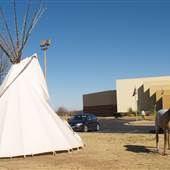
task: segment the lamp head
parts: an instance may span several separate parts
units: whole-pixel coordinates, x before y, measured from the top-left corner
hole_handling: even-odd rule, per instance
[[[40,45],[40,47],[43,47],[41,48],[49,46],[51,43],[51,39],[47,39],[49,40],[41,40]]]

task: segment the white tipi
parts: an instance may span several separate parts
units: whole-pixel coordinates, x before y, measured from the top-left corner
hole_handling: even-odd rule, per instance
[[[11,157],[25,155],[23,156],[30,155],[41,153],[69,150],[75,148],[82,147],[83,145],[80,137],[74,132],[72,130],[69,125],[59,118],[49,105],[47,101],[48,99],[48,92],[45,80],[36,55],[35,53],[34,55],[21,61],[20,63],[12,65],[10,70],[3,83],[0,88],[0,157]]]

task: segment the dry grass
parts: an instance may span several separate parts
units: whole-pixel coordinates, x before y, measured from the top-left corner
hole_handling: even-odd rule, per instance
[[[153,121],[134,121],[134,118],[112,119],[114,118],[101,118],[100,121],[102,125],[102,128],[100,132],[80,133],[80,134],[86,146],[83,150],[76,151],[69,153],[60,153],[55,156],[49,155],[44,155],[24,158],[2,159],[0,161],[0,169],[7,170],[52,170],[56,169],[61,170],[85,170],[128,169],[169,169],[170,165],[170,151],[168,156],[162,156],[158,153],[155,152],[155,135],[148,132],[154,129],[153,125]],[[160,144],[162,149],[163,145],[162,134]]]

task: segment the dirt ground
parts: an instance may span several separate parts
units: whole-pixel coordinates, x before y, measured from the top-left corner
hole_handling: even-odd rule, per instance
[[[155,153],[155,135],[149,131],[154,130],[153,121],[146,121],[140,120],[136,121],[132,118],[123,118],[119,119],[109,118],[100,118],[101,126],[101,130],[97,132],[79,133],[82,139],[86,146],[83,149],[74,151],[69,153],[60,153],[55,156],[51,154],[31,157],[6,159],[0,159],[0,170],[52,170],[56,169],[61,170],[99,170],[122,169],[170,169],[170,151],[167,151],[168,155],[164,156],[161,156],[161,152],[163,147],[163,137],[164,136],[160,135],[161,139],[160,144],[160,153]]]

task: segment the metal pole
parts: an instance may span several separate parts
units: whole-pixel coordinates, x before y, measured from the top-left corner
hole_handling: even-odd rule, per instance
[[[47,66],[46,59],[46,48],[44,51],[44,76],[46,81],[46,75],[47,68],[46,64]]]
[[[137,93],[135,96],[136,106],[136,122],[137,120],[137,115],[138,109],[137,96],[136,97]]]
[[[50,39],[48,40],[43,40],[40,42],[40,46],[41,48],[44,52],[44,77],[46,81],[47,71],[47,66],[46,53],[47,50],[49,45],[50,45],[51,41]]]

